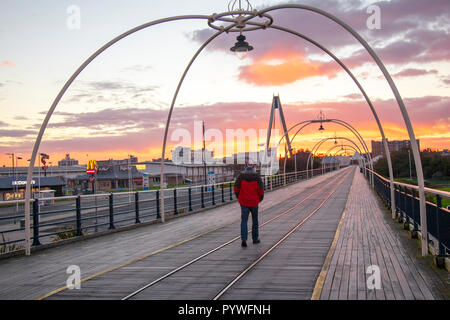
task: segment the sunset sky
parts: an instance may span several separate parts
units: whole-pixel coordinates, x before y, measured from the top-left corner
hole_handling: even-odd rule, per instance
[[[89,159],[126,158],[130,153],[145,161],[160,157],[165,123],[174,91],[186,65],[198,48],[213,32],[202,19],[166,23],[140,31],[117,43],[101,55],[83,71],[66,93],[53,115],[39,151],[49,154],[54,165],[67,153],[84,163]],[[225,135],[226,129],[267,129],[273,94],[279,94],[289,126],[304,120],[316,119],[321,110],[327,118],[343,119],[358,129],[370,148],[370,141],[382,139],[367,104],[356,86],[340,66],[314,46],[292,35],[270,29],[244,33],[254,50],[242,61],[228,49],[236,42],[236,33],[222,34],[202,52],[188,73],[177,100],[170,129],[185,128],[192,131],[194,121],[204,120],[207,129],[218,129]],[[191,14],[209,14],[227,11],[228,0],[181,1],[145,0],[90,1],[84,0],[1,0],[0,6],[0,165],[10,166],[11,161],[5,153],[13,152],[23,157],[19,165],[25,165],[44,117],[60,89],[78,66],[96,50],[116,36],[136,26],[163,17]],[[383,1],[345,0],[296,0],[291,2],[311,5],[323,9],[340,18],[358,31],[371,45],[386,65],[403,97],[421,148],[450,149],[450,2],[446,0],[399,0]],[[275,24],[291,28],[314,39],[334,52],[355,74],[374,103],[389,140],[405,140],[408,136],[399,109],[390,89],[376,65],[355,39],[334,23],[316,14],[290,9],[271,13]],[[317,141],[334,135],[352,137],[337,125],[326,124],[324,132],[318,132],[316,124],[307,128],[295,139],[294,148],[311,148]],[[370,15],[366,11],[369,4],[377,4],[381,10],[381,28],[370,30],[365,23]],[[80,8],[80,29],[70,29],[66,23],[72,16],[67,10],[72,4]],[[249,1],[257,9],[289,1]],[[166,157],[178,142],[170,141]],[[200,140],[193,146],[200,149]]]

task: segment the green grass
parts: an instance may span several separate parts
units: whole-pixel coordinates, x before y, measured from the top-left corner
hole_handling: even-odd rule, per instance
[[[442,206],[445,208],[450,205],[450,199],[442,198]],[[450,192],[450,187],[439,187],[436,189],[448,192]]]
[[[450,180],[438,179],[428,179],[426,181],[428,185],[433,185],[428,187],[428,188],[445,191],[450,192],[450,187],[445,186],[450,184]],[[417,185],[417,180],[415,179],[411,180],[408,178],[397,178],[394,180],[401,183]],[[435,204],[437,203],[436,198],[437,197],[429,194],[426,194],[426,199],[430,202]],[[442,198],[442,207],[446,208],[446,207],[450,205],[450,199]]]

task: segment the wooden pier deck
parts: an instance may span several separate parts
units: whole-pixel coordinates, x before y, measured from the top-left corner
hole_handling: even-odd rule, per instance
[[[380,200],[361,173],[357,173],[354,178],[347,204],[339,229],[336,235],[335,247],[331,249],[322,274],[327,276],[319,280],[315,298],[326,300],[423,300],[446,299],[444,292],[448,291],[448,287],[441,277],[445,271],[433,270],[420,255],[418,247],[414,248],[414,241],[407,238],[407,233],[401,229],[397,223],[390,218],[390,214],[383,206]],[[379,266],[381,283],[380,289],[368,289],[367,281],[374,271],[367,272],[367,268],[372,265]]]

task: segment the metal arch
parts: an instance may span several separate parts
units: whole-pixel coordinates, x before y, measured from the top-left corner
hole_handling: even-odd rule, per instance
[[[309,160],[314,158],[314,152],[318,152],[317,151],[321,146],[324,142],[335,139],[337,140],[338,139],[345,140],[353,144],[357,149],[360,154],[362,153],[361,150],[357,144],[352,140],[348,138],[344,137],[332,137],[328,138],[325,138],[321,140],[317,143],[314,146],[308,158],[307,165],[307,171],[309,167]]]
[[[27,181],[25,191],[25,206],[24,210],[25,216],[25,254],[30,256],[30,212],[31,190],[31,184],[32,174],[38,150],[49,121],[55,109],[63,96],[72,83],[85,68],[98,56],[117,42],[130,35],[136,32],[155,25],[171,21],[195,19],[203,19],[208,20],[211,16],[203,15],[186,15],[182,16],[177,16],[160,19],[152,21],[131,29],[119,35],[104,45],[96,51],[87,59],[83,62],[67,81],[59,92],[52,104],[42,124],[34,145],[27,173]]]
[[[342,61],[329,50],[325,47],[316,41],[310,38],[305,35],[290,29],[281,26],[271,25],[270,28],[276,29],[282,31],[290,33],[304,39],[319,48],[336,61],[347,73],[350,76],[361,92],[369,106],[375,119],[382,137],[382,141],[384,148],[388,165],[389,178],[390,182],[391,200],[391,208],[392,218],[395,218],[396,213],[395,210],[395,194],[393,173],[392,162],[388,145],[385,134],[378,116],[376,111],[370,99],[366,93],[362,86],[353,74]],[[252,22],[247,22],[250,24],[256,24],[258,23]],[[373,174],[372,177],[372,184],[373,182]]]
[[[340,145],[335,145],[331,147],[331,148],[327,150],[326,154],[331,152],[334,149],[340,147],[348,147],[355,151],[356,152],[361,152],[357,150],[353,145],[347,144],[345,144]],[[363,157],[361,157],[363,160],[364,162],[365,158]],[[337,154],[337,150],[336,153],[334,154]]]
[[[174,94],[166,123],[163,144],[161,161],[160,184],[160,194],[161,216],[161,221],[165,223],[165,215],[164,192],[164,163],[168,132],[171,118],[174,107],[179,91],[188,72],[193,63],[205,47],[213,40],[222,33],[227,31],[227,28],[231,28],[236,24],[232,24],[223,30],[217,32],[201,45],[197,51],[191,59],[184,71],[180,79]]]
[[[374,59],[382,71],[388,82],[396,98],[402,113],[410,137],[416,168],[418,178],[422,229],[424,233],[422,237],[422,253],[424,254],[424,248],[423,244],[428,238],[426,230],[425,207],[423,184],[423,177],[422,166],[420,160],[420,155],[410,120],[407,112],[400,95],[392,79],[381,61],[373,50],[358,33],[342,21],[330,14],[317,8],[301,5],[280,5],[267,8],[260,11],[255,11],[255,15],[260,15],[273,10],[295,8],[309,10],[320,14],[338,23],[350,32],[366,49]],[[37,138],[28,170],[27,178],[25,210],[26,240],[26,254],[30,255],[30,223],[29,219],[30,207],[30,190],[31,176],[38,148],[44,132],[50,118],[57,104],[69,86],[83,69],[97,56],[114,43],[135,32],[155,24],[176,20],[187,19],[209,19],[211,16],[200,16],[179,16],[157,20],[137,27],[117,37],[98,50],[79,67],[61,90],[48,112]],[[166,143],[168,126],[170,122],[170,115],[167,122],[164,143]],[[164,149],[161,161],[163,167],[164,161],[165,151]],[[244,20],[244,22],[254,17],[254,16]],[[171,113],[173,109],[173,104],[169,112]],[[161,185],[163,185],[163,179],[161,179]],[[222,30],[226,31],[232,27]]]
[[[355,147],[351,145],[347,144],[345,145],[336,145],[332,147],[328,150],[327,150],[326,154],[331,152],[334,149],[340,147],[346,147],[350,148],[356,152],[358,152],[359,153]],[[361,156],[362,160],[362,161],[365,167],[365,158]],[[339,151],[341,151],[343,150],[339,150],[337,151],[336,151],[334,156],[336,156]],[[323,167],[323,164],[322,165]]]
[[[410,144],[413,152],[413,156],[416,168],[416,173],[418,181],[420,210],[420,221],[422,234],[421,243],[422,256],[426,256],[428,253],[428,237],[426,213],[426,204],[424,188],[424,179],[422,165],[420,157],[420,153],[410,118],[400,94],[391,76],[382,61],[368,43],[351,27],[343,21],[331,14],[320,9],[305,5],[291,4],[287,4],[283,5],[277,5],[258,11],[260,14],[280,9],[301,9],[317,13],[337,23],[355,37],[371,56],[381,70],[395,97],[407,129],[410,140]],[[391,201],[394,200],[391,187]]]
[[[315,41],[301,34],[289,29],[283,27],[271,25],[269,26],[265,25],[265,29],[268,27],[291,33],[307,40],[314,44],[320,48],[328,54],[342,66],[347,72],[355,82],[361,91],[366,100],[369,104],[379,127],[387,156],[388,163],[388,167],[392,167],[391,164],[389,150],[385,139],[384,132],[382,128],[375,110],[369,98],[357,80],[347,67],[333,54],[327,49]],[[167,140],[167,134],[170,123],[170,116],[174,106],[174,103],[170,108],[168,120],[166,124],[166,131],[163,144],[163,149],[161,160],[161,168],[164,167],[165,147]],[[255,25],[264,26],[264,24],[257,23],[253,22],[247,22],[253,17],[249,17],[244,20],[249,24]],[[160,187],[163,191],[163,179],[164,181],[163,173],[163,169],[162,169],[160,179]],[[164,208],[164,192],[161,192],[161,200],[162,208]],[[232,29],[234,25],[230,25],[222,31],[226,32],[231,29]],[[183,80],[187,70],[185,70],[185,73],[180,81],[180,84]],[[189,69],[193,61],[192,60],[187,69]],[[177,92],[174,97],[174,101],[176,100]],[[393,174],[390,177],[393,182]],[[393,191],[393,188],[391,188],[391,196]],[[368,151],[367,146],[363,146]],[[257,14],[265,14],[260,12]],[[392,173],[392,169],[388,172]],[[180,90],[178,86],[177,91]],[[394,186],[392,182],[391,187]],[[364,139],[362,144],[364,145]],[[164,218],[161,219],[164,221]]]
[[[336,119],[325,119],[327,120],[323,122],[330,122],[338,124],[348,129],[356,136],[358,140],[361,144],[364,150],[371,160],[371,158],[370,153],[366,144],[364,140],[357,130],[352,126],[348,123],[342,120]],[[295,140],[294,139],[301,130],[305,127],[313,123],[314,123],[318,122],[315,120],[308,120],[311,122],[307,124],[298,129],[297,131],[292,138],[291,141]]]
[[[355,135],[359,136],[360,143],[362,141],[366,154],[365,153],[364,157],[367,156],[368,160],[371,165],[372,170],[373,169],[373,162],[372,157],[364,140],[360,133],[349,123],[346,122],[342,120],[336,119],[332,119],[333,124],[334,123],[339,123],[350,130],[354,132]],[[369,180],[372,187],[374,187],[374,183],[373,172],[371,171],[369,174]]]
[[[344,137],[334,137],[330,138],[327,138],[323,139],[317,143],[316,144],[313,148],[308,158],[307,162],[307,166],[306,170],[308,175],[309,169],[309,163],[311,159],[311,166],[313,170],[313,161],[314,158],[313,153],[318,150],[323,143],[329,140],[336,139],[342,139],[350,142],[355,145],[355,147],[359,150],[360,154],[362,154],[361,150],[357,144],[352,140],[348,138]],[[366,175],[366,168],[364,168],[364,171]],[[371,168],[372,170],[372,164],[369,163]],[[312,172],[312,177],[313,175],[313,171]]]
[[[336,61],[347,73],[349,75],[360,90],[370,108],[378,126],[380,133],[382,137],[382,142],[384,146],[387,160],[390,182],[391,198],[395,200],[394,193],[394,184],[392,164],[390,153],[386,138],[380,121],[376,111],[370,99],[366,93],[362,86],[353,74],[342,61],[329,50],[325,47],[316,41],[310,38],[305,35],[290,29],[275,25],[271,25],[270,28],[290,33],[304,39],[319,48]],[[391,208],[394,218],[395,212],[395,202]],[[371,177],[373,186],[373,174]]]
[[[357,144],[352,140],[344,137],[336,137],[338,138],[332,137],[334,138],[327,138],[323,139],[316,144],[313,148],[313,149],[308,158],[307,163],[307,167],[306,169],[308,177],[309,175],[309,164],[311,159],[311,167],[312,169],[311,176],[313,176],[314,169],[313,164],[314,157],[313,153],[318,150],[323,143],[329,140],[336,139],[342,139],[351,142],[357,149],[360,154],[361,154],[361,150]],[[365,166],[364,168],[364,172],[366,176],[367,175],[367,171]]]
[[[372,161],[370,153],[366,144],[364,140],[357,130],[350,124],[342,120],[336,119],[327,119],[323,122],[331,122],[343,126],[349,130],[354,134],[365,151],[369,159],[371,167],[372,169]],[[302,129],[311,124],[319,122],[316,120],[306,120],[296,124],[289,129],[288,132],[292,129],[301,124],[305,124],[303,126],[298,129],[290,141],[293,142],[293,141],[297,135]],[[374,176],[370,175],[371,184],[373,184],[373,177]],[[283,135],[281,138],[279,143],[284,139],[286,135]],[[286,165],[286,154],[285,157],[285,161],[284,165]],[[361,149],[360,152],[362,154]]]
[[[313,153],[318,151],[319,149],[322,145],[324,143],[327,141],[335,139],[345,140],[353,144],[360,154],[362,154],[362,152],[359,146],[352,140],[348,138],[344,137],[328,137],[330,138],[325,138],[321,140],[317,143],[314,146],[311,153],[310,154],[308,160],[314,157]]]
[[[339,156],[340,151],[341,152],[345,150],[339,150],[333,155],[331,155],[331,157],[335,157]],[[350,145],[343,145],[350,148],[356,152],[357,152],[355,148]],[[365,166],[365,162],[363,157],[362,165],[363,163],[363,166]],[[323,172],[325,164],[322,164],[322,172]],[[359,165],[361,168],[361,160],[358,160]]]

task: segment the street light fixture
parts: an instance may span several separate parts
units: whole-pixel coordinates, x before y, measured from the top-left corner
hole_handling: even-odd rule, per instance
[[[325,120],[325,116],[323,112],[321,110],[318,117],[318,119],[320,122],[320,126],[318,130],[321,131],[325,130],[322,124],[322,120]]]
[[[245,59],[247,56],[249,51],[253,50],[253,48],[249,43],[245,41],[246,37],[241,34],[238,37],[237,35],[237,40],[238,40],[233,47],[230,48],[231,51],[235,52],[240,59]]]

